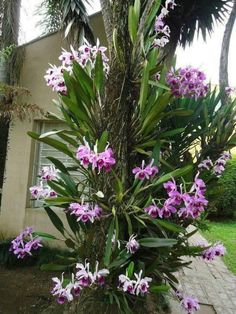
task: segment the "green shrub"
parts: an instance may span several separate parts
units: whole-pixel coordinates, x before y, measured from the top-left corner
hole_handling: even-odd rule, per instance
[[[226,169],[222,176],[219,179],[217,183],[210,188],[208,193],[209,195],[208,199],[210,200],[209,206],[210,214],[210,218],[223,218],[236,217],[236,156],[232,160],[227,163]]]

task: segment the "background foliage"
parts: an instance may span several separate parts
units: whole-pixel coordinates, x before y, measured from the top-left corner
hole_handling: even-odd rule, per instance
[[[210,218],[220,219],[225,218],[236,218],[236,160],[235,156],[232,160],[227,162],[226,170],[225,171],[220,178],[209,187],[208,196],[210,202],[209,206],[210,214]]]

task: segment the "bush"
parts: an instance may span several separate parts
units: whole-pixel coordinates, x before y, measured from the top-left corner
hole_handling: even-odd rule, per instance
[[[236,216],[236,156],[232,160],[227,163],[226,169],[222,176],[219,179],[217,184],[209,189],[209,197],[210,204],[209,202],[210,218],[218,218],[223,217],[228,218]]]

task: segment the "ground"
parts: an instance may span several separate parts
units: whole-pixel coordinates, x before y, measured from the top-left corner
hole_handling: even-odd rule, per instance
[[[229,270],[220,257],[211,262],[207,262],[200,258],[191,258],[185,257],[186,262],[190,259],[192,262],[190,268],[184,268],[179,271],[178,275],[180,282],[180,291],[184,291],[187,295],[191,295],[197,297],[200,303],[201,307],[200,311],[196,314],[236,314],[236,276]],[[190,244],[195,245],[201,243],[205,240],[198,231],[197,233],[190,238]],[[173,314],[182,314],[182,311],[177,311],[175,306],[174,308]]]
[[[6,269],[0,268],[0,314],[15,314],[42,313],[53,301],[50,295],[50,290],[52,287],[52,283],[51,279],[55,274],[40,271],[37,267],[20,267],[22,268]]]
[[[36,267],[15,267],[10,269],[0,268],[0,314],[63,314],[63,307],[57,306],[50,294],[52,286],[51,278],[54,276],[60,276],[60,273],[43,272]],[[214,263],[207,263],[199,259],[195,259],[190,269],[186,268],[179,272],[179,277],[181,285],[180,289],[186,293],[197,297],[201,303],[201,310],[198,314],[208,314],[212,313],[223,314],[236,314],[236,277],[230,272],[219,257]],[[229,269],[236,274],[236,221],[228,221],[224,222],[210,222],[211,232],[203,232],[208,241],[214,242],[219,240],[223,242],[227,249],[228,253],[224,259]],[[194,245],[204,240],[200,234],[196,234],[191,238]],[[174,308],[173,314],[182,313],[178,304]]]
[[[203,234],[207,239],[207,240],[211,242],[220,241],[224,244],[227,250],[227,253],[225,257],[224,256],[224,261],[228,268],[236,275],[236,222],[235,220],[231,220],[229,221],[213,222],[209,222],[210,232],[204,232]]]

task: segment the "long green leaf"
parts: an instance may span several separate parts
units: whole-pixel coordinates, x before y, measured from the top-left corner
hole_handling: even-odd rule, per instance
[[[132,223],[130,217],[127,213],[125,213],[125,217],[127,222],[128,228],[128,232],[130,236],[133,234],[133,230]]]
[[[134,13],[137,20],[138,21],[140,17],[140,9],[141,5],[140,4],[140,0],[135,0],[134,5]]]
[[[67,187],[68,191],[69,192],[70,192],[72,196],[76,196],[78,195],[77,186],[75,182],[73,181],[72,177],[66,174],[61,172],[62,173],[59,173],[61,179],[65,182],[65,186]]]
[[[158,225],[164,228],[169,231],[180,233],[180,232],[184,232],[185,230],[184,228],[178,225],[168,221],[164,220],[157,219],[153,219],[152,221],[153,223]]]
[[[129,7],[128,22],[128,26],[130,38],[132,43],[134,43],[136,39],[137,35],[137,28],[138,22],[134,9],[134,7],[132,6]]]
[[[63,223],[56,213],[49,207],[44,207],[44,208],[48,215],[51,221],[58,231],[63,235],[64,235],[64,227]]]
[[[85,122],[87,123],[91,123],[90,117],[89,117],[87,112],[86,111],[83,107],[82,104],[77,102],[77,100],[74,101],[69,98],[70,97],[65,96],[61,96],[61,98],[64,104],[73,112],[75,116],[78,120],[81,123]]]
[[[63,163],[59,160],[53,157],[47,157],[47,159],[53,163],[55,165],[56,169],[57,169],[63,172],[64,173],[68,174],[68,172],[66,168]]]
[[[56,237],[50,234],[42,232],[40,232],[36,231],[38,232],[33,232],[33,236],[36,236],[41,237],[47,239],[54,240],[58,239]]]
[[[70,228],[75,235],[80,232],[80,226],[78,222],[76,221],[76,217],[72,215],[71,215],[68,213],[66,213],[67,221],[70,227]]]
[[[95,64],[94,77],[94,82],[96,89],[100,94],[103,88],[104,82],[104,77],[103,62],[101,53],[98,53]]]
[[[38,140],[55,148],[59,151],[60,151],[72,158],[74,158],[75,157],[73,153],[68,148],[65,144],[57,140],[50,138],[39,138],[39,135],[37,133],[33,132],[26,133],[34,139]]]
[[[153,21],[157,15],[157,13],[159,9],[161,4],[161,0],[156,0],[154,5],[153,6],[151,11],[147,18],[145,25],[146,26],[145,29],[145,33],[148,33],[150,30],[151,24],[152,26]]]
[[[134,271],[134,262],[132,262],[134,261],[130,262],[128,267],[127,268],[126,272],[128,277],[131,278],[132,278]]]
[[[185,130],[185,128],[179,128],[177,129],[176,129],[168,131],[161,133],[160,138],[164,138],[174,136],[178,134],[183,133]]]
[[[80,81],[85,90],[86,90],[92,99],[95,100],[96,96],[93,89],[93,82],[92,80],[86,72],[79,64],[78,62],[74,62],[73,65],[73,72],[77,80]]]
[[[145,60],[143,68],[143,73],[141,81],[140,96],[140,100],[139,100],[141,112],[142,111],[144,110],[147,99],[148,91],[149,87],[148,83],[149,77],[149,64],[147,60]]]
[[[164,285],[156,286],[158,285],[153,285],[150,287],[150,291],[154,293],[159,293],[168,292],[170,290],[170,286]]]
[[[57,198],[52,198],[46,199],[46,203],[49,204],[51,205],[49,206],[56,206],[70,203],[71,202],[76,201],[73,198],[69,197],[55,197]],[[50,184],[52,183],[51,181]],[[48,183],[49,185],[49,182]]]
[[[70,193],[63,187],[58,183],[55,181],[48,181],[47,183],[51,189],[52,189],[59,195],[63,197],[69,197],[70,195]],[[51,199],[55,204],[55,200],[57,202],[61,201],[61,197],[55,199]]]
[[[152,156],[152,157],[154,160],[154,165],[158,165],[160,158],[161,143],[160,140],[157,140],[157,141],[153,149]]]
[[[110,225],[108,232],[107,240],[106,245],[104,259],[104,265],[107,266],[110,264],[110,260],[112,251],[112,239],[114,232],[115,218],[113,218]]]
[[[118,268],[123,265],[128,263],[129,258],[130,260],[131,255],[129,252],[128,254],[126,249],[122,251],[121,251],[115,260],[113,260],[113,261],[109,266],[110,269],[114,268]]]
[[[160,185],[161,184],[169,180],[169,179],[183,176],[189,173],[193,168],[193,166],[191,165],[187,165],[187,166],[175,170],[162,176],[155,182],[154,186]]]
[[[153,86],[155,86],[168,91],[171,89],[169,87],[156,81],[149,80],[149,84]]]
[[[68,266],[64,265],[52,264],[44,264],[42,265],[41,265],[40,269],[43,271],[64,271],[68,269]]]
[[[98,142],[98,152],[102,152],[104,151],[108,141],[108,132],[106,131],[104,131],[101,136]]]
[[[139,240],[140,245],[146,247],[150,247],[154,248],[161,247],[171,247],[177,243],[178,242],[174,239],[158,238],[144,238]]]

